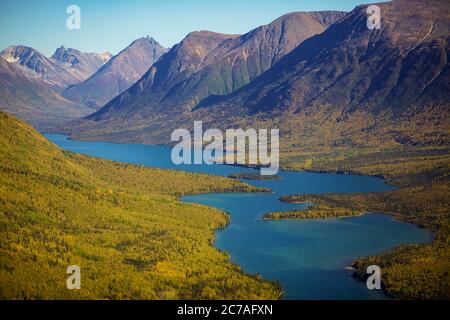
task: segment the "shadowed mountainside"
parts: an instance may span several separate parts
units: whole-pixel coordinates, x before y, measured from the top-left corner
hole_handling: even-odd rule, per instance
[[[18,65],[13,63],[9,63],[4,59],[0,57],[0,109],[7,112],[15,115],[29,122],[35,126],[44,130],[58,124],[75,119],[88,114],[93,110],[84,106],[65,99],[56,92],[54,86],[45,81],[26,72]]]

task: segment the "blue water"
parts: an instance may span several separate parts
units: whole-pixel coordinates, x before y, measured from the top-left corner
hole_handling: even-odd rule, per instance
[[[289,204],[278,201],[281,196],[292,194],[317,194],[331,192],[375,192],[393,189],[378,178],[354,175],[339,175],[297,172],[279,172],[283,180],[251,181],[253,185],[271,188],[274,192],[270,194],[213,194],[189,196],[184,197],[182,201],[204,204],[218,208],[229,213],[231,217],[230,225],[217,232],[215,245],[230,254],[232,261],[241,266],[245,272],[261,274],[264,278],[279,281],[283,287],[285,299],[383,299],[387,298],[379,291],[369,291],[364,283],[356,281],[351,277],[351,271],[344,270],[355,258],[381,252],[400,244],[425,242],[432,240],[432,235],[428,232],[412,225],[394,220],[388,216],[380,214],[369,214],[359,217],[323,220],[318,219],[312,220],[264,221],[261,218],[264,213],[275,211],[285,211],[304,208],[303,204]],[[170,158],[171,148],[164,146],[73,141],[62,135],[47,134],[47,138],[64,149],[84,154],[112,160],[156,167],[227,176],[232,173],[258,172],[252,169],[222,165],[187,165],[177,166],[172,163]]]

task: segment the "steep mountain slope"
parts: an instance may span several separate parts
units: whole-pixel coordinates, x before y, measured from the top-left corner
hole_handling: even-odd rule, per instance
[[[195,92],[198,100],[212,94],[219,95],[228,94],[240,88],[250,82],[268,69],[307,38],[324,31],[330,25],[344,16],[345,12],[326,11],[322,12],[298,12],[287,14],[266,25],[260,27],[240,37],[228,40],[222,43],[207,56],[204,63],[207,66],[188,81],[180,96]],[[203,92],[196,93],[198,87],[209,88]],[[213,85],[220,79],[219,85]]]
[[[0,299],[277,299],[281,294],[281,289],[274,283],[265,281],[258,277],[245,274],[229,261],[229,257],[212,246],[215,229],[226,224],[228,218],[218,210],[203,206],[181,203],[175,196],[188,193],[250,191],[256,188],[226,178],[133,166],[63,152],[28,125],[0,112],[0,253]],[[82,277],[82,290],[66,290],[67,266],[80,265]]]
[[[248,83],[269,68],[287,53],[307,38],[324,31],[331,23],[341,18],[345,14],[341,12],[318,12],[304,13],[300,12],[285,15],[270,24],[258,28],[242,36],[219,34],[207,31],[193,32],[161,58],[134,86],[112,101],[88,120],[96,120],[96,125],[103,125],[97,120],[105,120],[105,130],[122,130],[118,126],[127,118],[127,129],[134,125],[139,126],[144,125],[145,121],[166,116],[172,117],[185,112],[189,112],[205,98],[213,99],[215,95],[228,94]],[[81,124],[75,124],[74,129]],[[114,122],[113,126],[107,129]]]
[[[450,86],[448,61],[450,26],[450,8],[445,0],[433,0],[428,2],[397,0],[378,4],[382,11],[382,30],[368,30],[367,25],[367,5],[358,7],[323,32],[306,40],[267,71],[247,85],[227,96],[217,97],[199,105],[192,112],[190,108],[172,109],[168,102],[177,90],[163,91],[165,100],[161,101],[154,87],[161,88],[157,65],[138,83],[98,112],[80,121],[74,122],[67,132],[78,138],[159,143],[168,143],[172,130],[182,127],[191,127],[194,120],[203,120],[205,127],[219,127],[223,129],[233,127],[275,127],[281,129],[283,155],[293,161],[300,150],[334,150],[338,148],[374,148],[379,149],[422,146],[448,146],[450,142],[448,129],[449,121]],[[188,82],[184,80],[177,87],[185,87]],[[158,101],[158,106],[154,106],[154,101]]]
[[[15,64],[21,68],[23,72],[27,73],[31,76],[41,79],[55,87],[61,90],[79,82],[79,79],[63,67],[57,64],[34,49],[26,46],[11,46],[1,52],[0,56],[6,60],[9,63]]]
[[[0,109],[17,116],[28,121],[40,129],[45,129],[57,124],[84,116],[92,112],[92,110],[84,106],[69,101],[62,97],[54,90],[54,86],[36,76],[31,75],[18,65],[14,63],[10,63],[0,57]]]
[[[167,51],[157,42],[151,38],[141,38],[135,41],[113,58],[87,80],[64,91],[63,96],[73,101],[83,103],[94,108],[99,108],[112,99],[127,89],[144,75],[143,74]]]
[[[243,90],[222,104],[244,107],[251,113],[288,110],[292,112],[313,104],[342,106],[349,110],[366,109],[375,112],[387,108],[395,113],[401,113],[410,105],[422,106],[428,103],[439,104],[450,102],[450,75],[448,54],[450,50],[450,7],[447,1],[435,0],[425,2],[417,0],[410,1],[398,0],[379,4],[382,12],[382,30],[369,30],[366,25],[367,17],[366,6],[360,6],[325,32],[304,42],[269,71]]]
[[[51,60],[66,70],[76,78],[80,82],[81,82],[87,79],[97,71],[102,66],[110,60],[111,56],[109,53],[100,54],[96,53],[85,53],[78,50],[61,46],[55,52],[50,59]]]

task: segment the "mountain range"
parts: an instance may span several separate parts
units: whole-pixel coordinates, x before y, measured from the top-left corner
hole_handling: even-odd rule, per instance
[[[69,99],[86,105],[93,108],[99,108],[121,93],[126,90],[144,75],[148,70],[167,50],[151,37],[141,38],[136,40],[109,61],[94,74],[83,82],[70,87],[63,92],[63,96]]]
[[[55,124],[61,123],[84,116],[92,112],[92,110],[82,105],[75,103],[64,98],[56,91],[54,85],[26,71],[17,64],[9,62],[0,56],[0,109],[24,119],[39,128],[45,130],[52,127]]]
[[[95,53],[83,53],[78,50],[70,48],[66,49],[63,45],[55,51],[56,52],[52,55],[51,60],[66,70],[74,76],[77,80],[77,82],[81,82],[92,76],[95,72],[112,58],[112,53],[106,52],[101,54]]]
[[[448,145],[449,61],[450,9],[445,0],[418,1],[395,0],[377,4],[382,12],[381,28],[372,30],[367,27],[367,5],[358,6],[349,13],[332,11],[290,13],[243,35],[232,35],[206,31],[191,32],[179,43],[168,50],[149,37],[136,40],[131,45],[102,65],[101,55],[85,54],[73,49],[59,48],[50,59],[33,49],[21,46],[11,47],[2,52],[2,58],[22,71],[48,84],[62,102],[85,112],[86,117],[59,126],[56,131],[70,134],[74,138],[107,140],[124,142],[169,143],[171,131],[181,127],[191,127],[194,120],[203,120],[205,127],[276,127],[280,129],[284,148],[291,149],[296,146],[322,148],[380,146]],[[18,97],[10,93],[9,101]],[[27,112],[16,111],[19,116]]]
[[[290,148],[296,145],[327,146],[402,145],[449,144],[448,130],[449,76],[448,52],[449,44],[450,8],[444,0],[433,0],[426,3],[418,0],[397,0],[378,4],[382,12],[381,30],[367,28],[367,5],[359,6],[349,13],[297,13],[284,16],[269,25],[258,28],[243,36],[223,35],[205,31],[192,33],[162,57],[136,84],[92,115],[64,126],[62,130],[76,138],[109,140],[126,142],[169,143],[172,130],[182,127],[191,127],[194,120],[202,120],[207,127],[243,127],[276,126],[280,128],[286,145]]]

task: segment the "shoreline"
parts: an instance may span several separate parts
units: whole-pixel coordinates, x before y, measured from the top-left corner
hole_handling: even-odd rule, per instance
[[[312,173],[346,175],[353,175],[370,177],[381,178],[385,184],[394,188],[394,190],[398,190],[402,188],[389,182],[385,175],[372,175],[364,174],[347,170],[343,171],[311,170],[294,170],[281,167],[280,172],[291,172],[295,173],[299,172]],[[262,193],[260,194],[269,193],[274,193],[271,189],[270,191],[242,191],[234,192],[236,191],[224,192],[209,192],[183,195],[176,197],[179,201],[184,202],[182,198],[189,196],[226,193],[227,194],[237,194]],[[231,214],[213,206],[207,206],[218,210],[227,215],[228,219],[227,223],[225,225],[214,230],[214,240],[212,244],[215,249],[221,252],[224,252],[215,246],[214,242],[215,242],[217,231],[228,227],[231,222]],[[433,236],[433,240],[430,242],[434,241],[434,231],[427,228],[403,219],[397,215],[389,213],[380,213],[382,214],[390,216],[402,222],[411,224],[429,231]],[[83,140],[75,140],[68,136],[64,134],[68,140],[92,142],[98,142],[124,145],[129,143],[124,143],[109,141]],[[348,216],[324,218],[311,218],[316,220],[338,219],[363,216],[366,212],[361,214]],[[166,145],[157,144],[130,143],[135,145],[151,146],[170,147]],[[307,220],[305,219],[291,218],[269,219],[263,219],[264,220],[271,221],[288,220]],[[257,170],[259,167],[242,165],[228,165],[232,167],[243,167],[248,169]],[[239,267],[244,274],[253,275],[244,271],[240,265],[231,261],[231,255],[226,251],[227,256],[229,256],[230,262]],[[382,251],[378,255],[392,251],[395,247]],[[251,185],[255,187],[251,182],[257,180],[245,180],[245,182],[240,179],[243,182]],[[303,202],[290,202],[279,199],[280,201],[294,204],[305,203]],[[145,165],[137,165],[140,166],[162,169],[164,168]],[[187,172],[187,171],[176,169],[164,169],[169,170]],[[353,275],[354,279],[358,281],[363,281],[363,279],[359,279]],[[213,174],[202,173],[212,176],[221,176]],[[389,296],[384,290],[383,291],[384,296]],[[272,280],[264,279],[264,281],[270,281]],[[362,194],[366,194],[368,192],[362,192]],[[284,299],[281,295],[279,299]],[[418,245],[424,245],[422,243]],[[105,159],[100,157],[98,158]]]

